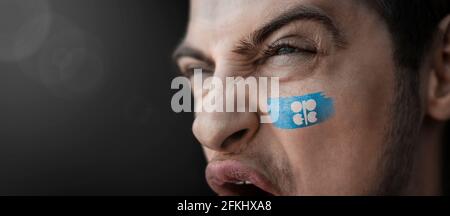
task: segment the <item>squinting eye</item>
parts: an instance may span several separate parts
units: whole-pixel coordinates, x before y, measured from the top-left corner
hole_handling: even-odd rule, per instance
[[[280,48],[276,51],[275,55],[285,55],[299,52],[300,50],[296,48],[289,46],[285,46]]]

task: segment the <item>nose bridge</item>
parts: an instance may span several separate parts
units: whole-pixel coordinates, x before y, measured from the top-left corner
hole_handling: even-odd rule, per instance
[[[236,110],[236,104],[239,93],[244,97],[247,102],[248,98],[247,92],[238,92],[234,81],[229,81],[237,78],[237,72],[233,71],[232,67],[229,67],[230,63],[223,60],[218,60],[215,66],[213,76],[205,80],[204,85],[205,91],[203,95],[203,102],[211,102],[212,99],[216,100],[218,99],[220,101],[215,101],[215,104],[220,103],[220,110],[223,110],[223,112],[228,112],[228,116],[234,115],[232,112]],[[243,94],[247,94],[244,96]]]

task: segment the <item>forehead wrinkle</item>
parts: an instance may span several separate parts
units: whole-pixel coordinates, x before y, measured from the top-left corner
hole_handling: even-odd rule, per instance
[[[326,26],[334,26],[335,22],[327,12],[330,6],[326,6],[326,4],[313,3],[306,1],[287,1],[283,8],[281,4],[270,6],[269,8],[266,1],[261,1],[260,4],[252,4],[250,8],[245,5],[255,1],[248,0],[229,0],[225,1],[207,0],[193,0],[191,18],[189,25],[191,33],[197,36],[190,35],[188,40],[192,40],[192,44],[204,49],[208,49],[208,54],[213,55],[210,51],[218,48],[219,44],[226,44],[230,45],[232,53],[239,54],[243,54],[247,56],[253,56],[256,50],[255,45],[267,34],[271,32],[270,29],[263,29],[255,34],[248,31],[254,31],[262,25],[282,14],[289,16],[284,13],[291,12],[291,16],[299,16],[307,20],[314,20]],[[335,28],[328,28],[334,37],[337,47],[344,48],[347,42],[342,32]],[[259,11],[264,11],[264,13],[249,13],[249,9]],[[198,38],[198,34],[204,35]]]
[[[267,20],[282,11],[285,6],[279,5],[278,4],[274,5],[269,1],[255,0],[191,0],[191,7],[190,20],[188,26],[187,39],[192,43],[190,44],[206,47],[207,44],[212,45],[218,43],[223,43],[223,36],[227,35],[226,39],[230,45],[234,46],[239,43],[249,38],[245,38],[250,34],[249,30],[254,30],[260,26],[262,20]],[[292,5],[294,1],[284,1],[288,5]],[[262,10],[264,13],[257,12]],[[255,13],[251,12],[253,11],[258,11]],[[200,33],[203,36],[199,37]]]

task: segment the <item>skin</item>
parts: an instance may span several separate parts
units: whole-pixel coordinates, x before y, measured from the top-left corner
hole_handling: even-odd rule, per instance
[[[280,195],[361,195],[387,193],[382,187],[390,170],[385,167],[386,160],[395,160],[386,153],[394,144],[388,141],[396,103],[396,87],[395,74],[398,68],[395,64],[391,36],[383,20],[371,9],[357,1],[297,0],[230,0],[224,1],[192,0],[188,30],[184,41],[178,50],[177,61],[180,69],[186,73],[193,68],[203,68],[207,75],[213,75],[220,78],[240,76],[280,76],[280,97],[295,96],[323,92],[334,100],[335,115],[321,124],[306,128],[291,130],[278,129],[271,124],[259,124],[259,113],[244,112],[197,113],[193,126],[194,134],[201,144],[209,162],[231,159],[239,161],[259,171],[273,183]],[[405,194],[438,194],[440,190],[439,177],[439,164],[440,138],[443,124],[450,116],[450,84],[449,59],[443,57],[450,53],[450,45],[446,42],[448,21],[443,20],[440,26],[441,37],[437,38],[421,70],[420,101],[422,108],[416,135],[410,137],[416,147],[410,156],[412,163],[408,177],[401,180],[406,186],[398,193]],[[237,53],[235,49],[255,31],[284,13],[300,7],[318,11],[328,17],[339,31],[338,38],[323,22],[309,19],[301,19],[291,22],[275,31],[264,40],[261,46],[252,47],[252,53]],[[280,41],[290,44],[257,66],[251,61],[259,56],[251,56]],[[240,130],[246,130],[246,134],[234,135]],[[194,90],[195,99],[203,96]],[[196,50],[195,55],[184,50]]]

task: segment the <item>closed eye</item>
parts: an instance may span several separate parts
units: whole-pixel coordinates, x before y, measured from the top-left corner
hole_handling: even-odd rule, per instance
[[[269,48],[266,52],[266,54],[268,54],[271,56],[287,55],[297,53],[299,53],[314,54],[318,52],[314,49],[304,48],[300,48],[293,46],[289,44],[280,44]]]
[[[300,50],[298,48],[287,45],[276,49],[274,55],[286,55],[299,52]]]
[[[286,56],[286,57],[296,55],[307,57],[311,57],[317,54],[318,52],[316,48],[311,46],[303,46],[303,48],[301,48],[297,46],[292,45],[289,43],[280,43],[267,47],[267,49],[263,51],[263,55],[262,56],[257,62],[258,65],[264,64],[267,61],[272,58]]]

